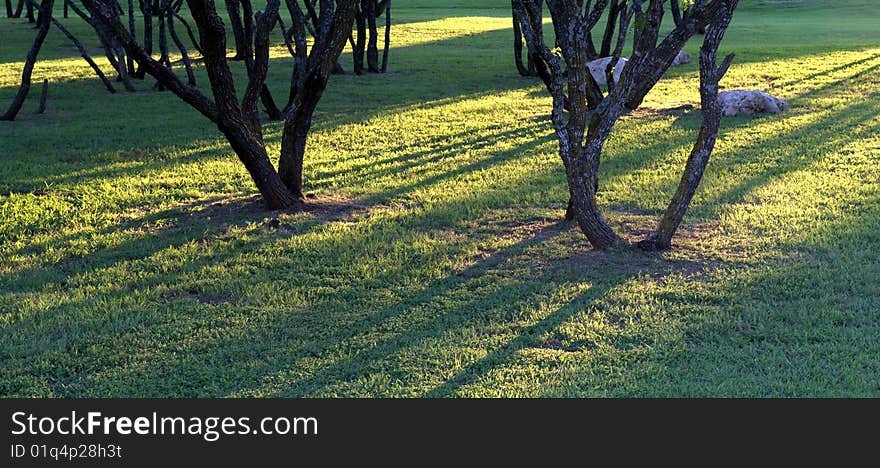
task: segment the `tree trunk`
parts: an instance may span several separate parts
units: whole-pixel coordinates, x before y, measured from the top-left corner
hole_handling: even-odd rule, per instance
[[[614,34],[617,21],[620,10],[625,7],[626,3],[622,1],[612,0],[608,15],[607,21],[600,52],[599,55],[602,57],[607,57],[611,55],[612,47],[612,43],[614,39]],[[672,3],[676,3],[679,0],[671,0]]]
[[[382,56],[381,73],[385,73],[387,70],[390,42],[391,18],[391,0],[385,0],[385,19],[384,42],[383,52]]]
[[[159,63],[171,70],[172,66],[170,59],[167,41],[166,28],[166,15],[163,9],[158,12],[158,28],[159,50],[160,54]],[[165,88],[161,81],[156,81],[154,88],[159,91],[164,91]]]
[[[670,0],[670,7],[674,23],[677,27],[681,23],[682,17],[679,2],[681,0]]]
[[[286,187],[299,198],[304,198],[303,187],[303,167],[307,138],[309,132],[311,128],[313,114],[323,91],[323,86],[315,80],[307,80],[300,92],[301,97],[286,120],[282,137],[281,152],[279,160],[279,174]]]
[[[298,193],[292,192],[285,184],[271,163],[264,147],[249,135],[241,132],[240,128],[228,128],[220,123],[219,128],[223,132],[236,154],[245,166],[269,209],[285,209],[302,206],[303,197]]]
[[[244,60],[246,55],[244,28],[241,17],[241,7],[238,0],[226,0],[225,4],[231,28],[232,29],[236,52],[232,59],[233,60]]]
[[[34,15],[34,10],[31,4],[26,2],[26,17],[29,23],[35,23],[36,21]]]
[[[130,34],[134,37],[136,33],[135,27],[134,8],[134,0],[128,0],[128,22]],[[129,75],[133,75],[137,72],[132,57],[128,54],[126,54],[127,58],[127,63],[128,71]],[[68,0],[64,0],[65,2]]]
[[[602,149],[613,127],[613,120],[607,116],[603,118],[596,118],[598,123],[591,128],[587,140],[587,144],[582,147],[573,138],[568,148],[561,147],[562,157],[565,163],[570,194],[570,214],[577,222],[581,230],[587,237],[592,246],[597,249],[603,249],[620,246],[625,246],[626,242],[610,227],[598,208],[596,192],[599,164]]]
[[[167,22],[167,26],[168,32],[176,46],[177,46],[181,54],[187,76],[188,81],[187,81],[190,86],[196,86],[197,84],[192,68],[191,61],[186,47],[177,34],[174,25],[173,9],[172,11],[170,7],[165,13],[165,19]]]
[[[244,47],[246,61],[252,61],[254,57],[254,11],[250,0],[237,0],[241,5],[242,11],[241,18],[243,27]]]
[[[518,13],[516,7],[513,10],[513,31],[514,39],[513,46],[515,62],[518,73],[522,76],[530,76],[529,71],[526,65],[523,61],[522,53],[523,49],[523,40],[521,23],[522,19]],[[512,0],[514,3],[516,0]]]
[[[148,55],[152,55],[152,15],[150,1],[152,0],[138,0],[139,7],[142,13],[144,26],[143,41],[143,49]],[[143,79],[145,76],[145,70],[140,66],[138,66],[135,72],[132,76],[138,79]]]
[[[536,67],[535,62],[527,50],[525,64],[523,61],[523,26],[522,22],[527,20],[532,22],[531,27],[534,30],[542,30],[542,18],[539,9],[534,10],[536,17],[532,19],[520,13],[518,9],[513,5],[513,15],[514,51],[515,60],[518,73],[522,76],[540,76]],[[512,0],[514,5],[517,0]]]
[[[362,8],[358,7],[355,14],[355,20],[356,30],[355,37],[356,37],[352,52],[354,72],[357,75],[363,75],[364,59],[366,44],[366,20]]]
[[[21,108],[29,92],[31,85],[31,79],[34,66],[41,47],[44,42],[52,23],[50,22],[54,0],[41,0],[40,9],[45,21],[41,22],[32,46],[26,58],[19,89],[6,113],[0,116],[0,120],[10,121],[14,120]]]
[[[13,18],[14,12],[13,6],[11,0],[5,0],[6,12],[7,19],[8,18]]]
[[[367,64],[368,71],[372,73],[380,73],[378,46],[378,38],[376,0],[364,0],[363,4],[366,8],[363,15],[366,17],[368,30],[368,40],[366,52]]]
[[[200,54],[204,55],[201,47],[200,47],[198,39],[195,36],[188,22],[181,16],[176,12],[173,15],[175,19],[176,19],[183,25],[192,44],[194,49]]]

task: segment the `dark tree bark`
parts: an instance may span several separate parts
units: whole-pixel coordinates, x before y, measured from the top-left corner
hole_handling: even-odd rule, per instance
[[[236,52],[232,60],[244,60],[247,55],[247,49],[246,45],[247,39],[245,38],[244,27],[241,16],[241,6],[239,0],[225,0],[225,4],[228,16],[230,20],[230,26],[232,30]]]
[[[620,12],[626,5],[625,0],[611,0],[605,30],[603,35],[603,39],[599,53],[599,57],[607,57],[611,55],[614,38],[614,34],[616,29],[616,25]],[[679,0],[671,0],[672,4]]]
[[[24,4],[27,2],[24,0],[19,0],[14,13],[12,17],[15,18],[20,18],[24,7]]]
[[[152,19],[153,15],[151,0],[138,0],[138,5],[143,17],[144,30],[143,35],[143,48],[147,54],[152,54],[153,50],[153,28]],[[134,78],[143,79],[146,73],[142,67],[138,66],[136,70],[132,75]],[[132,37],[136,37],[133,32],[132,33]]]
[[[567,217],[573,217],[592,245],[599,249],[629,245],[610,226],[599,209],[596,196],[602,150],[618,119],[624,114],[636,109],[670,66],[676,55],[700,27],[712,23],[723,33],[737,4],[737,0],[697,0],[679,24],[661,40],[660,35],[664,0],[635,1],[619,12],[618,41],[606,72],[609,76],[619,59],[631,22],[634,26],[632,55],[623,70],[620,80],[604,94],[590,73],[588,65],[592,51],[589,33],[596,25],[608,6],[608,0],[598,0],[584,11],[578,0],[561,0],[548,2],[553,21],[557,46],[562,56],[557,56],[544,42],[542,33],[534,28],[531,19],[538,18],[540,6],[528,0],[515,0],[514,4],[519,14],[527,19],[521,23],[531,57],[538,61],[537,68],[553,98],[552,120],[559,142],[559,152],[565,167],[570,196]],[[702,151],[712,152],[710,145],[701,145]],[[716,49],[709,49],[713,65]],[[708,134],[700,139],[705,143],[709,141]]]
[[[13,6],[11,0],[5,0],[6,12],[7,19],[8,18],[13,18],[14,12]]]
[[[11,121],[15,119],[23,104],[30,90],[32,74],[37,57],[52,24],[49,20],[51,17],[54,0],[42,0],[39,7],[44,19],[39,26],[33,44],[26,57],[19,89],[8,109],[0,118],[0,120]]]
[[[26,6],[26,17],[29,23],[35,23],[36,21],[35,17],[34,16],[34,9],[30,3],[26,2],[24,3],[26,3],[25,8]]]
[[[125,63],[125,51],[112,36],[104,25],[96,20],[94,16],[90,16],[70,1],[69,4],[74,13],[82,19],[93,28],[102,44],[105,55],[111,65],[117,72],[117,81],[121,81],[127,91],[132,92],[136,91],[131,82]],[[118,10],[118,5],[114,4],[109,11],[116,15],[117,21],[119,18]]]
[[[391,17],[391,0],[384,0],[385,6],[385,19],[384,40],[384,44],[382,58],[382,62],[380,72],[384,74],[387,70],[388,61],[390,45]]]
[[[366,53],[368,71],[372,73],[380,73],[378,46],[377,10],[378,6],[375,0],[363,0],[362,4],[365,8],[365,16],[367,21],[368,35],[368,39]]]
[[[128,21],[129,31],[132,36],[135,36],[136,34],[134,7],[134,0],[128,0]],[[130,55],[127,58],[127,63],[128,71],[129,75],[134,75],[136,72],[134,62]]]
[[[366,41],[366,20],[362,8],[359,6],[355,13],[355,29],[354,33],[355,39],[352,45],[353,67],[355,75],[363,75]]]
[[[679,2],[681,0],[670,0],[670,8],[672,15],[674,23],[676,26],[680,24],[682,19],[681,10]]]

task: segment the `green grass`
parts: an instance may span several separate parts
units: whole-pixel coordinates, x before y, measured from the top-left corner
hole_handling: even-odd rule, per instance
[[[550,101],[538,81],[517,77],[511,58],[508,2],[412,0],[396,3],[390,73],[380,76],[335,76],[319,108],[305,171],[308,190],[316,197],[304,213],[263,212],[245,171],[213,125],[171,95],[148,90],[109,95],[58,31],[50,33],[33,77],[50,79],[48,111],[36,116],[33,96],[15,123],[0,121],[0,395],[16,396],[880,396],[880,28],[880,13],[873,1],[742,2],[723,48],[739,55],[722,86],[765,90],[789,100],[793,110],[785,115],[727,118],[707,174],[671,253],[594,252],[573,224],[561,222],[567,191],[548,116]],[[648,231],[666,206],[699,125],[699,112],[646,112],[625,118],[616,128],[603,162],[600,202],[611,223],[633,235]],[[0,19],[0,104],[12,98],[33,31],[21,20]],[[672,70],[643,104],[649,110],[698,102],[696,64]],[[275,92],[284,92],[290,61],[279,47],[270,77]],[[280,144],[278,124],[265,132],[274,152]],[[73,31],[96,45],[78,21],[68,20]]]

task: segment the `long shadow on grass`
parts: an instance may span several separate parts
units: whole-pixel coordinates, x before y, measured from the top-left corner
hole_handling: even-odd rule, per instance
[[[691,322],[684,337],[688,345],[665,362],[665,371],[650,382],[638,382],[631,390],[633,395],[652,397],[661,396],[696,397],[720,396],[741,397],[877,397],[880,372],[876,357],[880,352],[880,296],[876,286],[880,279],[880,192],[876,189],[863,199],[853,198],[859,204],[832,220],[815,225],[783,247],[799,250],[803,254],[732,278],[725,286],[731,300],[729,304]],[[671,302],[684,300],[673,296]],[[682,297],[684,292],[672,292]]]
[[[79,310],[86,310],[116,301],[125,301],[162,287],[165,283],[173,283],[212,265],[219,265],[233,256],[241,258],[257,252],[267,242],[271,243],[286,235],[307,236],[312,229],[324,226],[328,219],[308,221],[284,228],[267,237],[253,231],[243,236],[247,240],[240,240],[241,234],[224,234],[228,231],[246,230],[249,225],[265,223],[265,213],[254,208],[255,201],[250,199],[238,204],[202,207],[200,202],[192,206],[171,209],[141,217],[106,229],[101,235],[132,231],[130,237],[103,250],[75,259],[69,258],[48,272],[41,268],[34,268],[7,275],[0,284],[23,300],[28,292],[62,291],[74,299],[64,299],[62,304],[37,312],[38,320],[13,311],[10,317],[16,317],[4,329],[6,356],[18,355],[12,348],[30,347],[26,343],[34,336],[42,336],[40,349],[55,349],[44,354],[65,362],[70,343],[77,342],[76,332],[65,333],[64,328],[36,330],[46,327],[60,326],[59,317],[76,316]],[[172,292],[169,300],[184,300],[184,305],[195,303],[205,307],[224,307],[231,302],[221,295],[195,290]],[[130,315],[117,310],[110,322],[132,322],[128,325],[111,327],[114,331],[135,334],[143,325],[139,320],[144,319],[147,323],[163,321],[151,313],[145,318],[134,310],[144,310],[145,304],[135,304]],[[207,253],[198,253],[195,260],[186,256],[171,263],[181,263],[170,271],[166,271],[165,260],[151,258],[161,253],[165,254],[191,242],[198,242],[197,250],[206,249]],[[90,336],[109,319],[102,313],[88,319],[72,318],[67,322],[76,329],[85,329]],[[76,383],[89,374],[79,367],[70,375],[57,377],[62,384],[55,390],[61,394],[79,391]],[[434,210],[416,215],[404,216],[400,221],[413,228],[412,223],[422,223],[430,231],[435,229]],[[470,168],[487,167],[500,161],[523,156],[522,152],[513,151],[494,156]],[[326,262],[305,264],[322,269],[316,273],[320,280],[334,268]],[[468,169],[458,169],[432,178],[430,184],[462,174]],[[336,258],[333,245],[326,245],[327,251],[317,258]],[[388,243],[394,241],[374,232],[372,242]],[[292,265],[304,260],[302,252],[287,253],[293,256]],[[151,232],[150,225],[178,226]],[[76,299],[78,290],[93,290],[81,299]],[[449,207],[441,204],[438,209],[447,214]],[[91,370],[102,367],[105,363],[95,363]],[[86,341],[98,344],[102,340],[94,338]],[[14,311],[20,308],[10,303],[10,310]],[[498,198],[493,202],[497,205],[506,198]],[[69,242],[74,238],[63,238],[61,242]],[[217,222],[228,226],[221,230]],[[146,306],[147,311],[156,306]],[[118,339],[107,336],[110,341]]]
[[[109,177],[132,176],[163,165],[150,157],[150,148],[191,147],[198,133],[184,127],[194,119],[200,119],[198,127],[211,129],[202,142],[219,142],[222,149],[198,154],[199,158],[222,153],[234,157],[214,127],[169,94],[143,94],[114,96],[98,93],[96,97],[76,96],[70,106],[60,100],[56,105],[66,107],[57,117],[78,124],[73,134],[58,130],[58,122],[42,116],[40,122],[28,121],[27,116],[16,122],[0,122],[0,135],[8,134],[10,143],[0,160],[9,159],[10,164],[3,165],[9,173],[0,172],[0,191],[25,193],[40,189],[48,182],[55,184],[68,184]],[[501,63],[489,59],[492,50],[472,49],[473,42],[502,43],[505,33],[504,29],[398,48],[394,52],[403,63],[399,67],[413,67],[412,71],[360,77],[338,76],[333,78],[315,116],[314,132],[330,131],[346,124],[366,122],[375,117],[414,108],[426,109],[537,85],[533,80],[524,79],[512,73],[500,75],[497,69],[486,64]],[[289,86],[288,58],[276,58],[275,74],[270,70],[270,85],[278,90],[278,100],[283,99]],[[434,62],[448,56],[450,63],[441,69],[419,66],[416,57],[429,56]],[[266,130],[268,145],[280,143],[280,123],[270,123]],[[57,83],[58,95],[65,96],[79,89],[75,83]],[[235,72],[239,84],[245,83],[243,69]],[[95,123],[95,105],[99,105],[101,120]],[[206,76],[200,72],[201,83],[208,93]],[[94,158],[96,147],[108,156]],[[306,181],[308,186],[310,159],[307,154]],[[130,163],[139,158],[148,159],[131,167]],[[126,163],[126,167],[109,167],[115,162]],[[175,109],[172,119],[167,116],[169,106]],[[441,46],[439,51],[431,51],[431,44]],[[124,122],[132,122],[128,128],[119,126]],[[121,152],[121,158],[112,157],[113,152]],[[40,171],[28,170],[35,165],[39,165]],[[132,117],[132,109],[137,109],[137,115]],[[69,139],[75,139],[77,144],[71,145]],[[27,167],[18,167],[26,161]],[[21,177],[18,173],[33,175]]]

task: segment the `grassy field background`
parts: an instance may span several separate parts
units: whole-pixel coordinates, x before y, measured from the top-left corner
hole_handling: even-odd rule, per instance
[[[788,99],[793,110],[785,115],[725,118],[719,144],[672,252],[594,252],[573,224],[561,221],[568,194],[548,115],[551,102],[537,80],[517,77],[512,58],[509,1],[403,0],[395,3],[390,73],[376,76],[334,76],[319,107],[304,169],[307,188],[314,197],[305,213],[264,212],[247,173],[212,124],[172,96],[139,82],[140,92],[109,95],[59,31],[50,33],[34,74],[35,83],[50,80],[48,111],[36,116],[36,91],[15,123],[0,121],[0,396],[131,396],[880,396],[880,11],[872,0],[777,2],[742,0],[723,48],[738,55],[722,87],[757,89]],[[600,203],[613,225],[631,234],[645,233],[655,223],[671,195],[699,124],[699,110],[663,112],[684,103],[698,104],[696,63],[672,70],[637,112],[618,124],[603,161]],[[0,19],[0,106],[8,105],[34,32],[23,20]],[[291,61],[281,46],[275,50],[270,80],[279,97],[285,90]],[[266,135],[274,152],[280,144],[280,126],[271,124]],[[97,45],[77,19],[64,22],[93,46]]]

